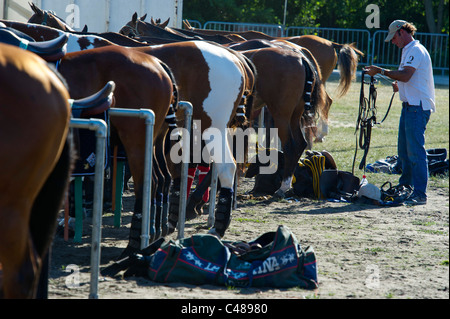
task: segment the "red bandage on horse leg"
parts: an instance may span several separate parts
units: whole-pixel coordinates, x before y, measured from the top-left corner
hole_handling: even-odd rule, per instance
[[[188,198],[190,193],[191,187],[193,183],[195,177],[195,173],[197,169],[196,167],[191,168],[190,166],[188,169],[187,187],[187,198]]]
[[[199,171],[199,184],[202,182],[208,172],[209,172],[210,168],[209,166],[203,166],[199,165],[198,167]],[[208,188],[203,195],[203,201],[206,202],[209,200],[209,192],[210,188],[208,186]]]

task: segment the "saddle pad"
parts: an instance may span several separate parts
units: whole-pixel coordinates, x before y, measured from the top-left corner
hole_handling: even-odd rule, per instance
[[[72,176],[87,176],[95,174],[95,167],[96,159],[95,155],[96,151],[96,132],[91,130],[83,129],[72,129],[75,147],[77,151],[77,157],[72,174]],[[91,118],[98,118],[103,120],[107,123],[109,123],[109,117],[107,111],[100,114]],[[107,142],[105,161],[105,170],[109,164],[109,153],[110,155],[109,147],[110,143],[108,137]]]

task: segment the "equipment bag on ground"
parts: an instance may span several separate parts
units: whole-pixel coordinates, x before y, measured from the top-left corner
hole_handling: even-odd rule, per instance
[[[155,282],[168,283],[184,283],[198,285],[208,284],[237,287],[270,287],[279,288],[300,287],[306,289],[314,289],[318,287],[316,258],[312,247],[302,248],[294,235],[286,226],[279,226],[276,232],[265,233],[253,241],[249,242],[236,242],[222,241],[216,237],[208,234],[200,234],[174,241],[162,242],[158,249],[152,255],[139,257],[141,267],[147,266],[146,276]],[[102,273],[107,276],[116,273]]]

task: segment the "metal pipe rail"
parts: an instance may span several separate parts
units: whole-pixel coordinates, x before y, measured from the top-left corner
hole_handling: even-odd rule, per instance
[[[97,299],[100,258],[100,247],[101,237],[102,215],[103,195],[104,181],[104,167],[106,150],[107,126],[106,122],[100,119],[71,119],[69,127],[83,129],[88,129],[96,132],[96,149],[95,168],[94,189],[92,231],[91,260],[91,271],[90,292],[89,299]]]
[[[185,123],[185,132],[187,133],[187,137],[183,137],[183,150],[181,171],[180,190],[179,212],[178,225],[178,238],[184,238],[184,229],[186,216],[187,196],[187,187],[188,169],[190,157],[190,138],[192,122],[193,108],[192,103],[184,101],[180,101],[177,106],[184,111]]]
[[[151,186],[152,165],[153,151],[153,135],[154,131],[155,115],[153,111],[149,109],[135,109],[113,108],[109,110],[110,116],[137,117],[145,120],[146,131],[145,134],[145,155],[143,191],[142,225],[141,236],[141,250],[149,245],[149,230],[150,220]]]

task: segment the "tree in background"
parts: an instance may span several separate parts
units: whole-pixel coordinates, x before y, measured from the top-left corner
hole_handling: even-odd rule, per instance
[[[286,22],[286,26],[328,27],[366,29],[365,21],[368,14],[365,10],[368,4],[377,4],[380,10],[380,29],[386,30],[391,22],[397,19],[402,19],[413,22],[418,27],[418,32],[449,33],[449,0],[404,0],[390,1],[386,0],[374,1],[348,0],[335,1],[325,0],[288,0]],[[284,13],[284,0],[191,0],[183,2],[183,19],[196,20],[203,24],[208,21],[245,22],[277,24],[282,24]]]

